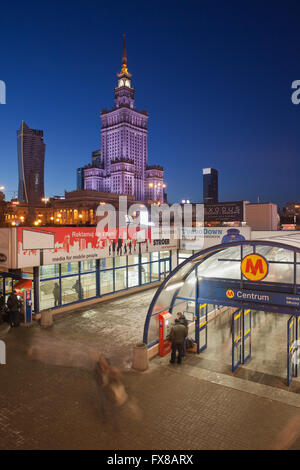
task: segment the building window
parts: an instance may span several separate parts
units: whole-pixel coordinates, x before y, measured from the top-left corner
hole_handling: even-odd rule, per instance
[[[40,279],[54,278],[58,276],[59,276],[59,265],[57,264],[53,264],[55,265],[51,265],[41,266],[40,269]]]
[[[135,266],[128,266],[128,288],[135,287],[139,285],[139,266],[137,265],[133,265]]]
[[[96,297],[99,288],[100,296],[105,295],[157,281],[162,281],[170,270],[170,251],[146,253],[140,257],[134,250],[134,246],[127,243],[127,253],[132,253],[127,256],[122,256],[100,259],[98,263],[94,260],[88,260],[81,262],[75,262],[44,266],[40,267],[40,310],[43,310],[82,301],[87,299]],[[117,244],[111,246],[111,254],[116,253],[117,248]],[[99,276],[97,276],[97,267],[99,264]],[[97,289],[97,279],[99,279],[100,284]]]
[[[94,271],[96,270],[96,261],[94,260],[87,260],[89,261],[84,261],[79,264],[81,264],[80,268],[80,272],[82,273]]]
[[[115,291],[117,291],[127,289],[127,269],[125,268],[118,268],[120,269],[115,269]]]
[[[160,280],[159,262],[152,262],[151,265],[151,282],[156,282]]]
[[[178,250],[177,253],[177,260],[178,264],[180,264],[194,254],[195,251],[193,250]]]
[[[151,282],[151,264],[149,263],[145,264],[142,264],[141,267],[141,282],[142,284],[146,284],[150,282]]]
[[[96,297],[97,293],[96,286],[96,273],[95,272],[91,273],[85,274],[80,277],[81,280],[82,292],[83,299],[87,299],[91,298]]]
[[[79,276],[73,276],[69,277],[63,277],[61,278],[62,304],[63,305],[78,301],[82,299],[82,286],[80,281]]]
[[[113,270],[110,270],[106,271],[100,272],[100,295],[109,294],[107,293],[111,293],[115,290],[114,289]]]
[[[55,307],[60,305],[60,291],[59,280],[57,279],[53,279],[55,280],[50,280],[42,282],[40,288],[40,310],[43,310]]]
[[[62,276],[67,275],[73,274],[77,274],[79,271],[79,263],[77,262],[73,262],[71,263],[65,263],[61,264],[61,272]]]

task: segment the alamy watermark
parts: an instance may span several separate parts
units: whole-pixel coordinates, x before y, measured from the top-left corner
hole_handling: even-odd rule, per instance
[[[6,104],[6,85],[4,81],[0,80],[0,104]]]
[[[0,340],[0,365],[5,365],[6,363],[6,345],[4,341],[2,340]]]
[[[294,80],[292,83],[291,88],[295,90],[292,94],[291,96],[291,100],[294,105],[296,105],[300,104],[300,80]]]
[[[128,207],[127,196],[120,196],[119,201],[118,210],[112,204],[101,203],[96,210],[97,226],[96,232],[98,237],[103,240],[121,237],[124,239],[133,239],[142,242],[150,236],[152,240],[161,238],[177,240],[185,237],[191,240],[196,239],[204,244],[204,204],[176,204],[170,205],[162,203],[154,203],[148,208],[144,205],[140,203],[134,203]]]

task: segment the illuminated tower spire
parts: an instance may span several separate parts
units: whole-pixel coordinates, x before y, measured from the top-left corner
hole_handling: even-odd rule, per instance
[[[117,74],[118,78],[118,84],[115,90],[115,107],[125,106],[129,106],[130,108],[134,108],[134,89],[131,85],[131,75],[128,71],[127,66],[127,59],[126,46],[125,33],[123,36],[123,48],[122,65],[121,72]]]
[[[128,74],[127,63],[126,43],[126,38],[124,33],[123,36],[123,49],[122,66],[121,73]]]

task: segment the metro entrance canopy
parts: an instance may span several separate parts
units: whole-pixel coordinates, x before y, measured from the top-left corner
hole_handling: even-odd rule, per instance
[[[299,234],[283,235],[253,241],[242,241],[218,245],[203,250],[195,254],[176,267],[169,275],[158,289],[151,303],[145,321],[143,341],[150,347],[158,343],[159,336],[158,321],[158,314],[165,311],[169,311],[174,319],[177,311],[184,311],[195,323],[196,338],[199,353],[199,329],[202,315],[201,310],[203,305],[222,305],[245,309],[251,309],[300,316],[300,238]]]

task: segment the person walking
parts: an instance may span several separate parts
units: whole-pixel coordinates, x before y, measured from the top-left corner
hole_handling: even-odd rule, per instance
[[[128,398],[122,378],[122,375],[118,369],[110,365],[108,360],[101,354],[99,354],[95,364],[95,370],[94,368],[96,382],[98,386],[100,397],[101,409],[104,422],[109,418],[109,414],[117,428],[119,425],[119,408],[124,405]]]
[[[16,290],[12,290],[14,291],[9,295],[7,302],[7,304],[9,311],[9,322],[12,328],[13,327],[18,327],[20,323],[20,309],[21,305],[16,294]]]
[[[59,284],[56,282],[53,289],[54,302],[54,306],[57,307],[59,305],[60,299],[60,291]]]
[[[176,352],[178,352],[177,361],[178,364],[181,364],[182,358],[183,342],[185,339],[187,335],[188,331],[187,332],[187,327],[182,324],[178,318],[177,319],[176,317],[174,326],[172,327],[169,335],[168,338],[171,342],[171,359],[169,363],[174,364],[176,360]]]

